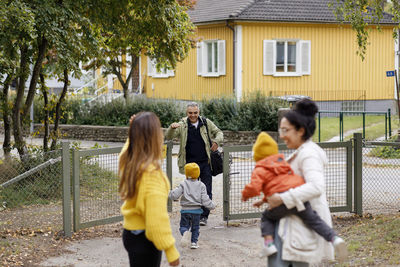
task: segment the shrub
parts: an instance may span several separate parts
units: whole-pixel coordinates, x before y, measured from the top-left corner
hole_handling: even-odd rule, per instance
[[[75,97],[69,98],[63,105],[63,115],[60,123],[86,125],[127,126],[131,115],[142,111],[153,111],[160,119],[162,127],[168,127],[172,122],[176,122],[186,115],[184,101],[171,100],[151,99],[140,96],[133,96],[126,102],[124,98],[115,99],[108,103],[96,102],[92,104],[85,104],[82,98]],[[211,119],[221,130],[273,131],[277,131],[277,112],[280,107],[288,107],[288,103],[279,99],[268,97],[258,91],[244,98],[242,102],[237,102],[235,98],[231,97],[204,100],[200,102],[201,108],[201,115]],[[39,118],[43,118],[43,100],[41,99],[35,101],[35,121],[39,123]]]
[[[239,104],[234,98],[228,98],[205,100],[202,101],[202,114],[214,121],[222,130],[231,130],[235,131],[239,130],[244,131],[276,131],[278,126],[277,124],[278,118],[278,109],[282,107],[288,107],[287,102],[279,99],[268,97],[259,92],[257,92],[246,97]]]
[[[373,148],[368,154],[368,156],[383,158],[388,159],[399,159],[400,157],[400,143],[399,146],[378,146]],[[392,136],[392,138],[388,141],[394,142],[396,139],[397,141],[397,136]]]

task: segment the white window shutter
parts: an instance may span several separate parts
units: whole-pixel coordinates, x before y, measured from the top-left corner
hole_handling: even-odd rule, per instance
[[[200,77],[203,73],[203,42],[198,42],[196,46],[197,48],[197,73]]]
[[[266,75],[271,75],[275,74],[276,68],[276,41],[274,40],[264,40],[263,43],[263,74]]]
[[[301,51],[301,73],[304,75],[310,75],[311,73],[311,41],[300,41]]]
[[[219,40],[218,43],[218,74],[221,75],[226,75],[226,67],[225,44],[225,40]]]
[[[151,60],[149,56],[148,58],[148,76],[152,77],[153,76],[155,75],[156,71],[155,66],[153,61],[155,60]]]

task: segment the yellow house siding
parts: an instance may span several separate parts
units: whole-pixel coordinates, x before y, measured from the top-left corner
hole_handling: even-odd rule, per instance
[[[142,55],[141,73],[144,78],[143,83],[145,93],[148,97],[159,98],[173,98],[189,100],[200,100],[204,98],[216,97],[233,94],[232,65],[233,60],[232,55],[233,51],[232,44],[232,38],[233,32],[223,24],[218,25],[198,26],[196,37],[202,40],[225,40],[226,70],[226,75],[215,77],[203,77],[197,75],[197,53],[196,48],[191,49],[187,58],[182,62],[178,63],[175,69],[175,76],[167,78],[156,78],[147,76],[148,62],[146,56]]]
[[[366,99],[394,99],[393,78],[387,78],[385,71],[394,69],[394,41],[392,37],[392,28],[383,28],[381,32],[374,30],[370,33],[370,44],[367,48],[367,54],[364,62],[356,53],[357,49],[355,32],[347,26],[327,25],[260,23],[242,23],[243,29],[243,94],[259,89],[266,93],[279,94],[283,93],[310,95],[315,100],[352,100],[360,98],[360,94],[366,93]],[[311,41],[311,75],[296,77],[277,77],[263,75],[263,40],[272,40],[275,39],[298,39]]]

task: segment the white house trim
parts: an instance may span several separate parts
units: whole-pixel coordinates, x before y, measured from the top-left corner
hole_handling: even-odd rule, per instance
[[[235,52],[235,82],[234,87],[237,101],[240,102],[242,97],[242,89],[243,84],[242,75],[242,69],[243,49],[242,25],[236,25],[235,28],[236,41],[234,54]]]

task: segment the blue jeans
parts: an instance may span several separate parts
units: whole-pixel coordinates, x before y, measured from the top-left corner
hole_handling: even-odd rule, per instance
[[[274,255],[269,256],[267,262],[268,262],[268,266],[277,267],[309,267],[309,264],[305,262],[301,262],[287,261],[282,260],[282,241],[278,234],[279,224],[279,220],[275,225],[274,243],[277,249],[277,253],[273,254]]]
[[[186,230],[187,232],[190,228],[192,233],[191,238],[191,242],[193,243],[197,243],[199,235],[199,231],[200,225],[199,226],[200,218],[200,214],[186,213],[181,213],[180,227],[179,230],[182,236]]]
[[[207,160],[202,162],[195,162],[199,165],[200,169],[200,181],[204,183],[206,187],[207,194],[211,200],[212,198],[212,179],[211,168]],[[208,218],[210,212],[211,211],[203,206],[202,205],[203,213],[201,214],[201,218]]]

